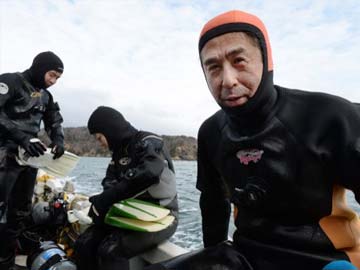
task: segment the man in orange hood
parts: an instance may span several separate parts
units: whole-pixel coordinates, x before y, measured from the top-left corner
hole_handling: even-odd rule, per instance
[[[246,257],[255,269],[320,269],[330,261],[336,259],[348,260],[360,268],[360,224],[358,216],[345,202],[345,189],[351,189],[355,194],[356,201],[360,203],[360,170],[360,115],[354,104],[342,98],[322,93],[316,93],[284,88],[273,84],[273,64],[269,39],[264,24],[256,16],[240,11],[230,11],[213,18],[202,29],[199,41],[199,51],[201,63],[209,89],[221,109],[202,124],[198,134],[198,172],[197,187],[201,192],[200,204],[202,215],[204,247],[214,246],[227,240],[231,201],[235,207],[235,222],[234,247]]]
[[[360,115],[355,105],[344,99],[326,94],[284,88],[273,84],[273,64],[269,39],[264,25],[256,16],[240,11],[231,11],[220,15],[207,22],[200,33],[199,50],[201,63],[210,92],[221,108],[201,125],[198,135],[198,169],[197,188],[201,191],[200,202],[202,218],[203,237],[205,249],[193,255],[178,258],[165,264],[166,269],[178,269],[285,270],[321,269],[333,260],[347,260],[360,268],[360,222],[357,214],[345,204],[345,188],[354,191],[356,201],[360,203]],[[234,206],[234,218],[236,229],[232,243],[226,242],[232,202]]]

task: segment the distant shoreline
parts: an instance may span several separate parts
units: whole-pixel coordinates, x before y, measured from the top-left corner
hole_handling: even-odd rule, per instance
[[[110,157],[109,151],[100,147],[99,143],[96,141],[94,137],[90,135],[86,127],[71,127],[67,128],[64,128],[64,133],[65,149],[79,156],[90,157]],[[162,135],[163,140],[165,145],[169,152],[169,153],[173,160],[184,160],[193,161],[197,160],[197,142],[196,138],[182,135],[178,136],[174,136]],[[44,131],[40,131],[39,138],[47,144],[50,144],[50,140],[46,135]]]

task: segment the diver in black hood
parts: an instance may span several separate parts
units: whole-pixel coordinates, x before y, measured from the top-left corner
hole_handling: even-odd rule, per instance
[[[120,149],[122,146],[127,144],[128,142],[138,131],[127,121],[125,119],[121,113],[109,107],[102,106],[99,107],[93,112],[88,121],[88,129],[91,134],[101,134],[105,137],[108,144],[109,148],[112,152],[117,152],[114,150]]]
[[[51,51],[39,53],[34,59],[31,67],[23,72],[0,74],[0,81],[0,197],[0,270],[9,269],[14,263],[15,250],[17,234],[22,228],[25,219],[29,214],[37,170],[33,168],[18,165],[15,159],[19,146],[25,149],[29,156],[41,156],[47,148],[37,137],[42,120],[44,123],[45,129],[51,141],[50,146],[54,155],[54,159],[58,158],[64,153],[63,132],[61,125],[63,121],[58,104],[53,101],[53,97],[47,89],[56,83],[63,73],[64,65],[60,58]]]
[[[174,166],[161,137],[149,132],[139,131],[126,121],[121,113],[110,107],[101,106],[96,109],[89,118],[88,125],[89,132],[94,135],[103,147],[109,148],[112,153],[112,159],[107,169],[106,175],[102,182],[103,192],[89,198],[92,205],[89,213],[95,224],[86,230],[78,239],[75,246],[75,253],[78,270],[92,270],[129,269],[128,259],[156,245],[170,237],[176,231],[178,210]],[[104,224],[104,217],[111,206],[122,199],[135,198],[158,204],[170,210],[172,215],[176,217],[174,222],[167,228],[158,232],[138,232],[120,229]]]

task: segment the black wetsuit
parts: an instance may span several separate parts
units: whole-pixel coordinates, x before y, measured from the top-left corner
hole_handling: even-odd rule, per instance
[[[271,105],[262,107],[256,115],[261,124],[246,122],[246,127],[232,120],[221,110],[205,121],[199,130],[198,143],[198,175],[197,188],[201,191],[200,203],[202,218],[204,246],[207,248],[146,269],[172,269],[176,270],[197,269],[217,269],[216,265],[233,270],[286,270],[321,269],[329,262],[338,259],[351,259],[354,264],[359,263],[358,250],[359,246],[360,224],[357,214],[345,204],[344,188],[352,190],[359,202],[360,182],[358,181],[360,158],[360,114],[357,106],[341,98],[325,94],[288,89],[277,86],[268,90],[267,99]],[[233,239],[233,250],[222,242],[228,239],[228,229],[231,210],[231,202],[235,204],[235,221],[236,229]]]
[[[93,212],[90,213],[96,224],[91,227],[80,236],[76,243],[75,251],[78,269],[83,270],[99,269],[103,270],[112,269],[128,269],[128,259],[150,248],[167,239],[176,231],[177,223],[178,209],[174,168],[161,137],[150,133],[136,130],[121,117],[120,121],[117,117],[117,123],[108,123],[112,128],[107,132],[102,129],[101,133],[105,135],[113,152],[112,159],[108,167],[106,176],[102,182],[104,190],[101,194],[91,197],[91,201],[100,215],[96,216]],[[171,210],[172,215],[176,217],[174,223],[164,230],[157,232],[138,232],[116,228],[102,223],[104,216],[112,204],[124,199],[133,197],[159,204]],[[97,130],[91,133],[101,132]]]
[[[14,251],[15,245],[15,240],[18,233],[22,228],[24,218],[27,217],[31,208],[31,203],[37,170],[26,166],[21,166],[17,164],[15,158],[19,144],[23,141],[36,137],[40,129],[41,120],[43,121],[47,132],[52,141],[63,144],[63,133],[61,125],[63,120],[60,114],[58,105],[54,102],[51,94],[45,89],[40,89],[33,87],[31,74],[29,70],[22,73],[9,73],[0,75],[0,237],[1,241],[0,246],[0,257],[4,258],[11,255]]]
[[[254,255],[254,264],[259,253],[267,259],[288,262],[288,267],[293,266],[293,257],[286,257],[286,251],[279,260],[274,258],[277,246],[310,254],[333,258],[345,258],[345,253],[335,250],[356,248],[360,229],[357,219],[352,211],[346,208],[342,195],[344,187],[354,191],[358,202],[360,198],[360,188],[358,164],[360,164],[360,115],[355,105],[341,98],[324,94],[307,92],[277,87],[273,90],[268,88],[273,97],[268,100],[273,104],[260,112],[264,117],[260,123],[250,118],[254,123],[242,127],[240,122],[232,122],[222,110],[207,120],[199,130],[198,188],[201,192],[200,202],[203,220],[204,243],[207,247],[227,239],[230,210],[230,198],[237,206],[235,222],[237,228],[233,240],[250,259]],[[323,223],[339,223],[343,224],[331,226]],[[305,259],[300,256],[297,262]],[[338,234],[336,240],[332,233]]]
[[[151,133],[142,131],[137,131],[125,145],[118,150],[113,152],[112,160],[107,169],[106,176],[102,181],[102,185],[104,189],[103,193],[89,200],[94,200],[99,201],[102,208],[108,209],[114,203],[127,198],[136,197],[137,199],[149,201],[163,206],[176,212],[178,211],[177,198],[176,200],[175,170],[171,159],[161,137]]]

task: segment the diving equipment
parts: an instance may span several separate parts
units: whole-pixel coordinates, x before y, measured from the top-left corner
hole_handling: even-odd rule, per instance
[[[76,265],[69,260],[66,256],[65,252],[57,245],[51,241],[47,241],[45,242],[41,242],[39,248],[29,256],[28,256],[26,264],[29,269],[34,270],[77,270]]]

